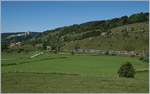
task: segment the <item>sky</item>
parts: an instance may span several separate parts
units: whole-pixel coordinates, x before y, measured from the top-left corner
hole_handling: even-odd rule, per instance
[[[54,29],[59,27],[66,26],[74,24],[78,24],[91,21],[101,20],[124,16],[127,15],[127,16],[131,15],[135,13],[144,12],[148,12],[149,10],[148,1],[98,1],[50,1],[2,1],[1,6],[1,10],[2,28],[2,32],[25,32],[29,31],[36,32],[42,32],[47,30]]]

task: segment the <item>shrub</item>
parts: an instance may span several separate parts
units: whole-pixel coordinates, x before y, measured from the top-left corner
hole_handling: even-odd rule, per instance
[[[20,53],[25,50],[21,48],[16,51],[19,53]]]
[[[140,57],[139,60],[143,61],[144,59],[144,57]]]
[[[147,57],[145,57],[144,62],[149,63],[149,58]]]
[[[107,51],[106,50],[105,55],[109,55],[109,51]]]
[[[133,66],[130,62],[126,62],[126,63],[122,65],[118,71],[119,77],[125,77],[130,78],[134,78],[135,72],[135,70]]]
[[[71,53],[73,55],[76,53],[72,50]]]
[[[145,56],[143,60],[143,62],[149,63],[149,57],[147,56]]]
[[[138,59],[144,62],[149,63],[149,57],[147,56],[143,56]]]

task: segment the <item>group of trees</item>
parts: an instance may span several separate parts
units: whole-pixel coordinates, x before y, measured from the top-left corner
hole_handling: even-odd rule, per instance
[[[18,52],[19,53],[24,52],[28,52],[36,49],[31,45],[29,44],[23,44],[19,46],[20,45],[16,45],[12,46],[8,45],[5,44],[4,46],[4,44],[0,46],[2,47],[1,50],[1,51],[5,52],[3,51],[8,52]]]
[[[49,35],[49,36],[46,40],[42,40],[45,41],[43,43],[43,47],[45,50],[47,46],[50,46],[52,51],[55,51],[53,52],[57,53],[62,50],[62,49],[64,45],[64,39],[62,35],[59,34],[61,33],[58,33],[54,34]]]
[[[22,41],[26,44],[32,44],[32,45],[34,48],[36,44],[41,44],[43,45],[43,49],[45,49],[48,47],[46,46],[51,46],[51,49],[55,51],[56,53],[60,51],[66,42],[71,41],[81,40],[86,38],[100,35],[102,32],[106,32],[108,36],[109,35],[110,29],[114,28],[115,27],[124,25],[139,22],[143,22],[148,21],[149,17],[149,13],[139,13],[129,16],[124,16],[119,18],[115,18],[110,20],[106,20],[96,21],[88,22],[80,24],[75,24],[70,26],[60,27],[62,28],[57,28],[53,30],[47,30],[46,32],[40,33],[32,33],[30,36],[26,37],[17,37],[10,40],[10,41],[14,40],[14,42],[19,41],[23,42]],[[2,45],[2,49],[6,49],[8,48],[7,46],[9,45]],[[126,33],[123,35],[128,36],[127,32],[123,32]],[[27,41],[25,40],[29,40],[33,39],[33,38],[35,39],[31,41]],[[130,47],[126,47],[127,49]],[[4,39],[3,37],[2,39]],[[7,39],[6,41],[8,41]],[[6,35],[5,36],[6,38]]]
[[[8,50],[8,44],[2,44],[1,47],[1,51],[5,51]]]
[[[134,14],[128,17],[129,16],[124,16],[119,18],[115,18],[110,20],[94,21],[81,24],[76,24],[69,26],[67,26],[59,28],[52,30],[48,30],[46,31],[54,32],[56,31],[57,33],[57,31],[63,36],[67,34],[75,34],[89,31],[93,31],[95,33],[99,33],[95,31],[97,30],[97,29],[101,31],[108,31],[110,29],[115,27],[124,25],[138,22],[144,22],[149,20],[149,13],[137,13],[139,14]],[[88,36],[92,35],[91,36],[97,35],[97,34],[89,33],[91,34],[87,33],[87,37]],[[84,36],[83,38],[85,38]]]
[[[139,22],[144,22],[149,20],[149,13],[137,13],[139,14],[134,14],[130,16],[123,16],[119,18],[115,18],[110,20],[106,20],[96,21],[88,22],[80,24],[76,24],[69,26],[67,26],[59,28],[52,30],[48,30],[46,31],[50,33],[53,32],[60,32],[58,33],[62,36],[64,36],[64,41],[68,41],[81,40],[85,38],[91,37],[95,36],[100,35],[101,32],[107,32],[111,30],[109,29],[116,27],[129,24]],[[78,36],[73,36],[76,35]],[[68,36],[69,35],[71,36]]]

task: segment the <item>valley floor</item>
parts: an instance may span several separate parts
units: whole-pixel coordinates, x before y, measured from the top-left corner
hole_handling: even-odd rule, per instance
[[[144,63],[140,61],[137,57],[133,57],[113,56],[105,56],[83,55],[73,55],[73,56],[69,54],[57,55],[48,53],[38,56],[34,58],[28,58],[34,53],[27,53],[29,54],[21,53],[2,53],[2,92],[27,93],[34,93],[38,92],[40,93],[55,92],[59,93],[64,92],[64,93],[68,92],[71,93],[75,92],[82,93],[87,93],[89,92],[94,93],[98,92],[101,93],[105,92],[110,93],[110,92],[115,93],[115,92],[126,93],[128,92],[133,93],[148,93],[149,87],[148,63]],[[127,61],[131,62],[136,70],[136,73],[135,78],[119,78],[117,72],[120,66]]]

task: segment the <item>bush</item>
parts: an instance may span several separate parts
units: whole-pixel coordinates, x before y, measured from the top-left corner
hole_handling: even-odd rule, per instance
[[[105,55],[109,55],[109,51],[107,51],[106,50]]]
[[[145,57],[144,60],[144,62],[149,63],[149,57]]]
[[[18,49],[17,52],[20,53],[25,50],[23,49]]]
[[[73,55],[76,53],[72,50],[71,53]]]
[[[143,61],[144,59],[144,57],[140,57],[139,60]]]
[[[149,63],[149,57],[147,56],[143,56],[138,59],[144,62]]]
[[[134,78],[135,72],[135,70],[133,66],[130,62],[126,62],[126,63],[122,65],[118,71],[119,77],[125,77],[130,78]]]

